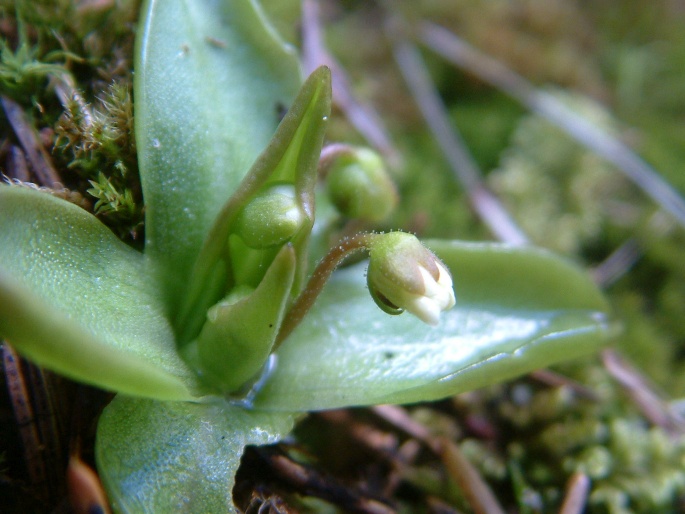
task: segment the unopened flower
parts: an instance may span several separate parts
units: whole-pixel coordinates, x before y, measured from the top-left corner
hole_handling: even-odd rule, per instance
[[[254,248],[265,248],[280,245],[289,240],[299,231],[305,220],[305,216],[298,202],[294,186],[287,184],[276,184],[259,193],[243,210],[236,221],[235,230],[241,237],[247,246]]]
[[[437,325],[442,311],[448,310],[456,304],[451,275],[445,265],[413,235],[400,232],[393,233],[376,235],[370,248],[370,262],[367,275],[368,286],[373,299],[381,309],[391,314],[398,314],[406,310],[428,324]]]
[[[349,218],[354,218],[374,222],[382,221],[393,211],[398,202],[398,195],[397,190],[384,165],[382,158],[371,149],[339,144],[334,144],[324,148],[319,165],[320,172],[326,179],[328,197],[339,212]]]

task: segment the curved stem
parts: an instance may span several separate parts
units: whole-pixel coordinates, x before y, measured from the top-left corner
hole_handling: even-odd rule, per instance
[[[318,164],[318,173],[319,179],[325,179],[332,164],[341,156],[354,156],[355,148],[351,145],[343,143],[334,143],[324,146],[322,149]]]
[[[359,251],[367,250],[373,239],[377,238],[379,234],[367,233],[362,233],[351,237],[343,239],[339,244],[332,248],[329,252],[318,264],[304,289],[297,298],[285,316],[272,350],[275,351],[300,323],[306,314],[312,307],[332,273],[342,262],[345,258]]]

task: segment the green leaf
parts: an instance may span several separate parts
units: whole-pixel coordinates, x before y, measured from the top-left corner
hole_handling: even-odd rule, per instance
[[[439,325],[432,328],[410,315],[388,316],[375,306],[365,286],[364,264],[337,272],[303,322],[277,351],[278,362],[275,371],[255,399],[255,408],[279,410],[310,410],[384,403],[407,403],[437,399],[505,380],[550,364],[582,355],[599,348],[608,335],[607,306],[602,296],[586,274],[571,264],[546,252],[531,248],[515,248],[502,245],[449,242],[433,242],[428,245],[452,269],[457,306],[444,314]]]
[[[165,286],[171,293],[165,296],[175,302],[186,283],[178,278],[187,276],[218,212],[234,191],[260,152],[266,147],[280,120],[281,111],[291,103],[301,81],[298,63],[293,51],[285,46],[267,24],[255,0],[149,0],[143,11],[135,62],[135,123],[140,168],[146,206],[146,253],[161,263]]]
[[[39,364],[78,380],[107,389],[162,399],[191,399],[198,386],[194,374],[177,355],[172,331],[143,255],[118,240],[110,230],[81,208],[43,192],[18,187],[0,186],[0,334],[8,339],[19,351]]]
[[[233,301],[221,302],[210,309],[207,320],[197,341],[199,367],[203,372],[201,376],[216,385],[224,392],[234,392],[256,376],[261,370],[268,358],[281,323],[295,272],[295,257],[293,248],[289,245],[282,248],[258,287],[247,295]]]
[[[196,335],[198,322],[203,323],[205,310],[217,300],[209,294],[215,281],[217,263],[224,253],[235,221],[245,204],[270,185],[282,183],[292,184],[296,191],[296,200],[305,219],[299,232],[291,242],[295,250],[298,269],[295,277],[294,294],[298,293],[306,271],[307,243],[314,219],[314,192],[317,174],[317,166],[331,105],[331,78],[329,69],[322,67],[314,71],[303,85],[296,99],[268,145],[260,155],[235,193],[226,203],[218,215],[193,268],[188,294],[184,298],[179,317],[180,321],[181,345]]]
[[[100,476],[116,511],[128,513],[219,513],[234,511],[231,494],[237,469],[245,446],[269,444],[278,441],[292,430],[296,415],[289,413],[269,413],[249,411],[223,402],[200,404],[177,402],[162,402],[128,398],[119,394],[104,411],[99,422],[96,443],[96,457]]]

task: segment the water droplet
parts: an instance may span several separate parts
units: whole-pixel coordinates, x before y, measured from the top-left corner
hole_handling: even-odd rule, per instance
[[[185,207],[182,209],[185,216],[190,220],[194,220],[196,217],[195,213],[188,207]]]
[[[328,116],[324,116],[322,119],[323,121],[327,121],[328,120]]]
[[[161,144],[159,140],[155,138],[153,139],[152,140],[152,147],[157,149],[161,147]]]

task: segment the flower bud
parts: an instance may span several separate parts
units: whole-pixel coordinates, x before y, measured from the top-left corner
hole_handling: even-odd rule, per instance
[[[451,276],[445,265],[413,235],[400,232],[394,232],[374,236],[370,249],[370,261],[367,274],[367,281],[370,292],[377,305],[383,310],[391,314],[401,314],[405,309],[429,325],[437,325],[441,312],[449,309],[455,305],[455,299]]]
[[[371,150],[363,148],[348,148],[350,149],[332,157],[330,163],[326,164],[327,190],[329,197],[340,213],[350,218],[357,218],[375,222],[380,221],[387,217],[396,206],[398,199],[396,188],[385,169],[382,160],[378,154]]]
[[[289,184],[278,184],[272,186],[256,195],[243,209],[237,218],[235,224],[235,231],[243,240],[248,247],[258,249],[279,245],[289,241],[299,230],[304,222],[306,217],[298,203],[294,186]]]

